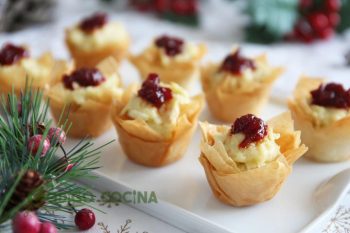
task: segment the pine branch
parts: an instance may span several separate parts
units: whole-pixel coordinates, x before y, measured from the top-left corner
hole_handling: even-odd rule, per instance
[[[33,91],[27,87],[18,99],[14,93],[2,98],[2,110],[3,114],[0,118],[0,226],[12,218],[16,213],[32,203],[38,196],[44,198],[45,204],[38,213],[41,219],[53,222],[59,229],[67,229],[73,226],[61,213],[73,214],[73,210],[66,203],[72,203],[77,206],[86,206],[95,199],[94,194],[87,187],[78,185],[75,182],[78,177],[92,177],[90,171],[98,168],[98,163],[100,151],[104,146],[109,144],[110,142],[102,146],[95,148],[94,143],[87,139],[82,140],[69,151],[67,153],[62,146],[51,146],[43,158],[41,154],[43,147],[43,139],[36,154],[32,154],[27,147],[29,139],[32,135],[42,134],[45,139],[53,122],[48,117],[49,100],[43,101],[43,94],[39,91]],[[44,182],[33,190],[19,203],[16,206],[9,208],[8,204],[15,192],[23,175],[28,169],[39,172]],[[62,114],[58,124],[64,131],[70,127],[67,123],[67,115]],[[50,143],[53,145],[57,145],[59,139],[53,138]],[[70,170],[66,170],[68,163],[75,165]]]

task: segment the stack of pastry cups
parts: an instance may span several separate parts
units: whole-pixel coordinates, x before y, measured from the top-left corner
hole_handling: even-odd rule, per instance
[[[183,87],[188,88],[193,81],[197,80],[200,76],[200,67],[199,63],[200,59],[204,56],[207,50],[204,44],[198,45],[199,51],[198,55],[190,61],[186,61],[180,62],[170,58],[170,63],[166,65],[166,66],[162,64],[160,57],[159,49],[150,49],[143,52],[142,54],[134,56],[132,55],[129,56],[130,61],[135,65],[140,73],[142,79],[145,80],[149,73],[158,73],[161,79],[161,82],[168,83],[175,82]]]
[[[17,63],[3,67],[6,69],[10,68],[12,72],[5,73],[0,71],[0,90],[1,94],[5,94],[12,93],[13,90],[17,97],[19,97],[21,92],[23,92],[26,87],[26,85],[32,89],[37,91],[37,89],[42,90],[51,82],[51,72],[56,63],[62,61],[55,61],[50,52],[48,52],[43,54],[38,58],[36,60],[37,63],[45,69],[49,70],[46,76],[38,77],[30,77],[29,73],[20,63],[23,61],[21,60]],[[33,58],[22,58],[25,59],[35,59]]]
[[[59,122],[62,116],[64,120],[67,116],[67,123],[71,126],[68,131],[68,136],[76,138],[81,138],[89,136],[92,137],[97,137],[112,127],[112,123],[110,116],[113,103],[112,102],[108,103],[101,102],[94,100],[87,100],[82,104],[78,104],[74,102],[69,103],[65,103],[63,98],[50,91],[50,89],[46,91],[46,93],[50,100],[50,108],[52,116],[57,123],[62,123],[64,122]],[[117,73],[118,65],[113,58],[107,58],[97,65],[96,67],[105,77],[109,77]],[[55,80],[62,80],[62,76],[70,72],[65,64],[60,64],[60,67],[55,67],[53,76]]]
[[[130,42],[129,38],[125,40],[105,45],[103,48],[87,51],[79,48],[78,46],[68,39],[69,28],[66,31],[66,37],[65,41],[69,51],[74,60],[76,68],[85,67],[95,67],[99,63],[105,59],[109,57],[113,58],[118,62],[119,62],[128,55],[128,50]]]
[[[164,138],[164,136],[149,127],[145,121],[132,119],[127,116],[121,115],[122,109],[126,106],[130,99],[135,93],[137,88],[134,84],[126,90],[120,101],[116,102],[115,106],[113,109],[112,117],[119,139],[120,144],[124,152],[131,161],[143,165],[153,167],[160,167],[174,162],[182,158],[187,149],[197,125],[197,120],[204,104],[203,97],[200,95],[193,97],[191,105],[186,108],[181,110],[183,112],[177,121],[170,138]]]
[[[215,147],[213,138],[210,132],[212,127],[221,127],[204,123],[200,123],[203,135],[201,143],[201,154],[199,159],[205,171],[207,179],[214,195],[221,201],[226,204],[234,206],[247,206],[263,202],[268,200],[275,196],[283,183],[292,170],[292,166],[296,160],[304,154],[307,150],[305,146],[301,144],[299,131],[294,131],[293,122],[289,112],[280,115],[268,121],[268,126],[272,128],[274,133],[280,134],[280,138],[275,141],[280,147],[281,155],[274,160],[265,164],[264,166],[252,169],[245,170],[241,170],[233,160],[229,158],[223,145]]]
[[[219,71],[219,64],[209,64],[201,69],[201,81],[203,90],[205,94],[207,103],[210,111],[215,118],[225,122],[231,122],[241,116],[249,113],[258,115],[268,99],[273,82],[283,73],[284,69],[280,67],[272,68],[270,75],[259,82],[254,83],[254,89],[247,91],[242,89],[232,90],[228,91],[228,87],[226,87],[226,82],[222,82],[215,86],[211,86],[211,80],[215,78],[214,75]],[[257,57],[256,60],[266,63],[267,59],[265,55]]]
[[[348,160],[350,159],[350,143],[349,145],[350,137],[350,114],[343,118],[327,125],[319,127],[314,118],[307,112],[307,110],[311,111],[309,103],[307,102],[310,97],[310,91],[317,89],[323,82],[323,79],[302,77],[299,81],[294,92],[294,99],[289,100],[288,105],[292,113],[293,118],[295,122],[296,128],[302,132],[302,140],[309,148],[309,149],[305,156],[313,160],[321,162],[338,162]]]

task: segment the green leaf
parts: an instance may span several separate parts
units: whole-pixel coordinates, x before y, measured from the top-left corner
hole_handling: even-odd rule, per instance
[[[342,32],[349,28],[350,28],[350,0],[342,0],[341,4],[340,15],[341,20],[339,26],[338,24],[337,30],[338,32]]]
[[[294,24],[297,19],[299,14],[297,8],[298,4],[298,0],[248,0],[247,10],[246,11],[250,18],[250,23],[247,28],[248,32],[247,40],[256,39],[253,41],[260,41],[259,37],[261,36],[261,41],[272,41],[280,39],[287,33],[293,29]],[[263,33],[260,36],[259,33]],[[253,37],[251,36],[257,34]]]

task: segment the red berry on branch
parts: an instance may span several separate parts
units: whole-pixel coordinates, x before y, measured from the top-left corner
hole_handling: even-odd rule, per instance
[[[49,222],[43,222],[41,225],[40,232],[38,233],[57,233],[57,229],[55,225]]]
[[[340,20],[340,15],[338,13],[334,12],[329,12],[331,13],[327,13],[328,22],[330,26],[335,27],[339,24]]]
[[[155,0],[155,8],[158,12],[162,13],[167,11],[168,9],[168,0]]]
[[[325,7],[327,11],[339,11],[341,5],[339,0],[326,0],[325,3]]]
[[[93,211],[89,209],[85,208],[77,212],[76,216],[75,217],[75,223],[80,230],[87,230],[94,226],[95,222],[95,215]]]
[[[301,9],[305,9],[311,7],[313,4],[313,0],[300,0],[299,2],[299,6]]]
[[[76,164],[77,163],[70,163],[72,164],[68,164],[64,171],[65,172],[67,172],[71,170]]]
[[[39,233],[41,225],[41,224],[37,216],[34,212],[26,211],[22,211],[24,212],[19,212],[14,218],[12,221],[12,225],[13,233]]]
[[[57,143],[57,145],[64,144],[64,143],[66,140],[66,135],[64,131],[61,128],[57,127],[51,127],[48,132],[48,136],[47,136],[50,141],[51,142],[56,141]]]
[[[313,41],[315,39],[312,28],[309,22],[304,19],[300,19],[297,23],[294,28],[294,34],[296,38],[307,43],[309,43]]]
[[[322,13],[318,12],[316,12],[311,14],[307,17],[310,24],[312,28],[316,31],[320,31],[328,26],[328,19],[326,15]]]
[[[29,138],[27,147],[29,151],[30,151],[32,155],[35,155],[38,151],[41,143],[43,140],[42,150],[40,155],[43,157],[45,156],[50,147],[50,142],[46,137],[44,140],[43,135],[39,134],[38,134]]]
[[[329,27],[327,28],[326,28],[320,31],[318,31],[318,36],[322,39],[327,39],[331,37],[334,33],[334,29],[330,27]]]

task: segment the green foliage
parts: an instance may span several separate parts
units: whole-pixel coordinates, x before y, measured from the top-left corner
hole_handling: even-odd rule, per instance
[[[247,6],[246,11],[250,18],[250,23],[247,29],[246,40],[253,42],[265,42],[263,43],[273,42],[282,39],[284,35],[292,30],[295,22],[298,17],[298,9],[297,11],[298,4],[298,0],[247,0]]]
[[[31,154],[27,147],[28,140],[32,134],[38,134],[40,129],[37,124],[42,124],[45,126],[42,134],[45,138],[52,123],[47,117],[48,109],[48,100],[44,102],[42,92],[29,90],[31,89],[27,87],[25,91],[18,101],[15,94],[10,94],[6,97],[2,97],[2,114],[0,117],[0,226],[12,219],[14,215],[41,193],[45,191],[45,205],[39,210],[38,214],[41,219],[55,223],[58,228],[65,229],[74,226],[68,221],[62,221],[65,217],[56,213],[73,213],[72,209],[67,203],[71,203],[76,206],[87,205],[94,200],[94,196],[88,188],[79,185],[74,182],[78,177],[91,177],[90,171],[97,168],[97,164],[101,147],[95,148],[93,143],[87,139],[82,140],[75,146],[67,152],[61,146],[51,146],[49,150],[44,157],[40,157],[42,149],[42,144],[35,155]],[[6,208],[22,176],[29,168],[38,171],[46,182],[34,190],[20,203],[16,206],[10,209]],[[58,124],[64,129],[68,130],[67,124],[65,120],[67,116],[61,116],[61,120]],[[68,162],[76,165],[69,171],[65,171]],[[57,137],[51,140],[51,145],[57,145]],[[18,103],[21,103],[21,113],[18,112]]]
[[[342,0],[341,3],[340,15],[341,19],[340,23],[337,28],[338,33],[339,32],[342,32],[349,28],[350,28],[350,0]]]

